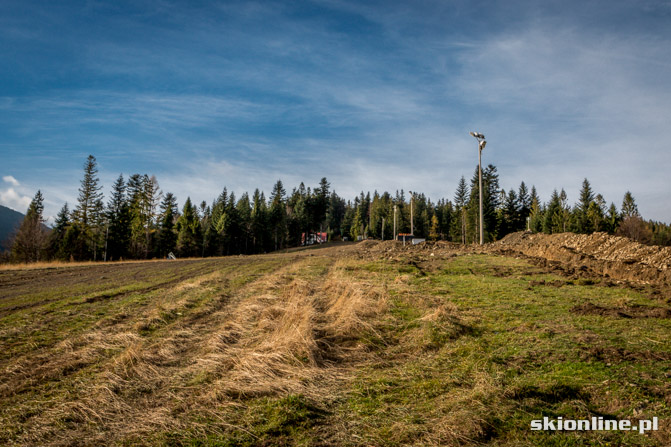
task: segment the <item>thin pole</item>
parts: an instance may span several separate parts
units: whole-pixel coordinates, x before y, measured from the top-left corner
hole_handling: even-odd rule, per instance
[[[385,223],[385,219],[386,218],[382,217],[382,234],[381,232],[382,237],[381,238],[383,242],[384,240],[384,233]]]
[[[107,259],[108,242],[109,228],[109,222],[106,229],[106,232],[105,247],[104,258],[105,263]]]
[[[397,235],[396,231],[397,227],[397,217],[396,219],[397,213],[397,205],[395,205],[394,208],[394,229],[393,234],[394,240],[397,240]]]
[[[480,235],[480,245],[483,245],[484,240],[483,223],[483,205],[482,176],[481,161],[481,157],[482,149],[481,144],[478,144],[479,150],[479,198],[480,228],[479,227]]]
[[[413,201],[414,195],[411,190],[410,192],[411,194],[411,234],[414,235],[414,226],[413,209]]]

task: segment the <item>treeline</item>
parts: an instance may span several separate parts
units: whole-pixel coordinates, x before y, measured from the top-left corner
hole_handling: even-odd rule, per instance
[[[463,176],[458,183],[453,200],[443,199],[433,202],[422,193],[398,191],[393,195],[387,192],[362,193],[353,200],[346,200],[332,191],[326,177],[312,189],[302,183],[288,194],[279,179],[268,197],[256,188],[251,197],[246,192],[238,198],[225,188],[213,202],[196,204],[188,197],[180,210],[176,197],[171,193],[163,193],[155,176],[135,174],[126,179],[120,175],[113,185],[108,200],[104,201],[95,157],[89,156],[85,163],[76,206],[71,211],[66,203],[57,215],[53,228],[44,226],[42,193],[37,192],[14,239],[10,256],[14,262],[31,262],[41,260],[108,260],[164,258],[171,252],[180,257],[195,257],[262,253],[302,244],[302,234],[326,232],[330,240],[364,238],[393,239],[395,214],[397,233],[409,233],[432,240],[445,240],[464,243],[476,243],[479,239],[479,199],[477,166],[469,182]],[[608,208],[602,196],[593,192],[589,183],[585,178],[578,202],[570,207],[564,190],[554,191],[548,203],[541,202],[534,187],[529,188],[522,181],[517,189],[501,190],[496,166],[488,165],[483,171],[483,228],[486,241],[493,241],[513,232],[524,230],[549,233],[570,231],[580,233],[600,231],[627,236],[645,243],[671,245],[671,227],[662,223],[645,221],[640,217],[633,196],[627,191],[620,211],[612,202]]]
[[[530,217],[530,229],[535,232],[553,233],[570,232],[587,234],[595,232],[605,232],[627,237],[645,244],[662,245],[671,245],[671,226],[663,223],[643,220],[639,212],[633,196],[628,190],[625,194],[619,211],[612,201],[608,207],[602,195],[594,192],[588,180],[584,179],[579,195],[579,201],[572,207],[568,204],[567,195],[563,189],[559,192],[554,190],[548,203],[542,205],[533,202]]]

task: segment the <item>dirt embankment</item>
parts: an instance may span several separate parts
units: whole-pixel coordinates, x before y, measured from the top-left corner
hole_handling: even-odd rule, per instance
[[[609,235],[605,233],[596,233],[589,235],[566,233],[548,235],[519,232],[509,235],[497,242],[483,245],[467,245],[445,242],[427,242],[416,245],[403,245],[397,242],[389,241],[382,242],[369,240],[348,248],[363,258],[385,257],[391,260],[410,257],[419,261],[428,261],[435,259],[472,253],[490,253],[528,257],[538,264],[569,275],[582,276],[593,276],[634,283],[662,286],[666,288],[671,286],[671,247],[649,246],[640,244],[627,238]]]
[[[540,260],[545,264],[559,264],[565,272],[583,272],[614,279],[642,283],[671,286],[671,247],[646,246],[623,237],[612,236],[605,233],[596,233],[589,235],[566,233],[548,235],[520,232],[509,235],[497,242],[487,246],[486,250],[507,254],[520,254]]]

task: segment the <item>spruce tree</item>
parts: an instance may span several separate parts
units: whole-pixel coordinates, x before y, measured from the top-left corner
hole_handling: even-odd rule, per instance
[[[158,242],[158,255],[165,258],[169,253],[176,251],[177,235],[175,228],[176,221],[178,217],[177,201],[174,195],[169,192],[164,197],[160,207],[160,220]]]
[[[459,214],[458,220],[454,222],[459,224],[453,226],[453,240],[460,240],[462,244],[466,244],[466,231],[467,227],[466,208],[469,196],[469,190],[466,182],[464,176],[462,176],[456,190],[454,199],[455,211]]]
[[[526,223],[531,211],[531,205],[532,199],[524,182],[522,181],[518,189],[517,195],[519,215],[519,219],[515,228],[517,231],[526,229]]]
[[[278,180],[274,186],[270,198],[270,214],[269,216],[271,232],[274,242],[274,249],[283,248],[286,237],[287,227],[287,219],[285,201],[285,191],[281,180]]]
[[[590,205],[594,199],[594,195],[589,182],[585,177],[583,182],[581,192],[580,190],[579,202],[576,207],[575,214],[575,229],[577,233],[581,233],[588,234],[594,232],[593,222],[588,214]]]
[[[66,202],[59,212],[57,216],[49,238],[49,253],[50,257],[55,259],[66,260],[69,256],[67,248],[64,243],[66,233],[70,223],[70,213],[67,202]]]
[[[205,253],[211,256],[220,256],[224,254],[224,244],[223,239],[218,230],[218,226],[225,211],[226,204],[228,199],[228,195],[227,188],[224,188],[222,192],[214,201],[211,208],[209,223],[205,231],[204,237]]]
[[[611,202],[608,212],[607,219],[607,230],[609,234],[614,234],[621,220],[621,217],[617,209],[615,204]]]
[[[267,208],[263,194],[256,188],[252,200],[251,223],[251,235],[253,251],[255,253],[264,252],[269,238],[267,234],[268,221]]]
[[[512,189],[510,189],[506,196],[504,205],[503,206],[503,210],[502,219],[500,224],[499,237],[502,237],[511,232],[517,231],[519,224],[520,217],[519,202],[516,192]]]
[[[107,217],[109,224],[109,231],[107,235],[107,259],[110,260],[120,259],[128,256],[128,247],[130,240],[130,213],[129,206],[126,195],[126,184],[121,173],[112,187],[111,196],[107,205]]]
[[[543,210],[538,196],[534,185],[532,185],[531,196],[530,218],[529,225],[530,230],[537,233],[543,231]]]
[[[245,254],[249,254],[252,247],[251,238],[252,240],[252,206],[250,202],[248,193],[244,192],[236,205],[236,210],[238,219],[240,239],[239,246],[239,251]]]
[[[593,231],[601,231],[603,230],[606,212],[605,204],[605,200],[601,194],[597,194],[594,200],[590,204],[588,211],[588,217]]]
[[[98,243],[94,230],[99,230],[94,225],[93,221],[98,211],[98,202],[103,199],[102,188],[98,176],[98,171],[96,158],[92,155],[89,155],[84,165],[84,177],[81,182],[79,190],[78,203],[74,211],[73,219],[78,228],[77,236],[82,239],[75,244],[76,248],[75,256],[79,259],[83,259],[90,258],[95,250],[94,245]]]
[[[348,201],[346,205],[342,223],[341,226],[341,234],[343,238],[347,238],[351,240],[351,229],[353,225],[354,217],[355,213],[355,209],[352,205],[351,201]]]
[[[83,227],[84,231],[90,231],[91,221],[91,213],[95,206],[96,201],[102,199],[103,195],[101,191],[102,187],[99,183],[97,163],[96,159],[93,155],[89,155],[84,166],[84,177],[81,181],[78,199],[78,204],[74,211],[74,216],[77,222]]]
[[[335,191],[333,191],[330,196],[326,219],[327,219],[327,227],[332,234],[342,237],[347,235],[343,231],[342,227],[344,220],[347,205],[345,200],[337,195]],[[389,233],[390,235],[393,230],[390,230]],[[389,203],[392,201],[389,197]]]
[[[562,209],[560,196],[556,189],[555,189],[552,194],[551,198],[545,210],[543,221],[543,232],[547,234],[559,233],[563,231],[562,216]]]
[[[312,229],[315,230],[322,231],[323,227],[326,222],[326,216],[329,205],[329,191],[330,185],[325,176],[320,181],[319,187],[314,190],[314,219],[312,223]]]
[[[181,257],[192,257],[200,255],[201,232],[198,217],[197,210],[189,198],[187,198],[177,224],[178,230],[177,244],[176,247]]]
[[[624,218],[637,216],[640,217],[638,209],[633,196],[629,190],[624,195],[621,209],[622,217]]]

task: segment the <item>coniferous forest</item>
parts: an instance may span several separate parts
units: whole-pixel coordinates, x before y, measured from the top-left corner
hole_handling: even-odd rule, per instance
[[[329,240],[357,240],[361,238],[392,239],[394,214],[396,208],[397,233],[409,233],[412,227],[415,237],[469,244],[478,241],[479,203],[477,166],[469,182],[464,176],[458,181],[453,199],[442,198],[434,202],[421,192],[362,192],[352,200],[340,197],[324,177],[314,188],[300,184],[288,192],[281,180],[277,181],[269,195],[257,188],[251,195],[245,191],[239,198],[225,187],[212,203],[194,201],[188,196],[181,207],[173,193],[162,191],[156,177],[136,173],[125,179],[121,174],[112,185],[108,197],[104,196],[95,157],[90,155],[85,163],[76,204],[64,204],[50,229],[44,224],[42,191],[38,191],[13,238],[11,252],[3,254],[3,261],[28,262],[51,260],[109,260],[165,258],[170,252],[179,257],[198,257],[263,253],[300,245],[303,233],[326,232]],[[524,230],[548,233],[572,232],[585,234],[599,231],[626,236],[646,244],[671,245],[671,226],[664,223],[642,220],[631,192],[625,193],[620,208],[593,190],[588,180],[584,179],[578,201],[572,205],[564,190],[554,191],[546,203],[540,199],[534,186],[529,187],[522,181],[517,189],[501,190],[496,166],[483,167],[483,208],[485,241],[491,242],[513,232]]]

